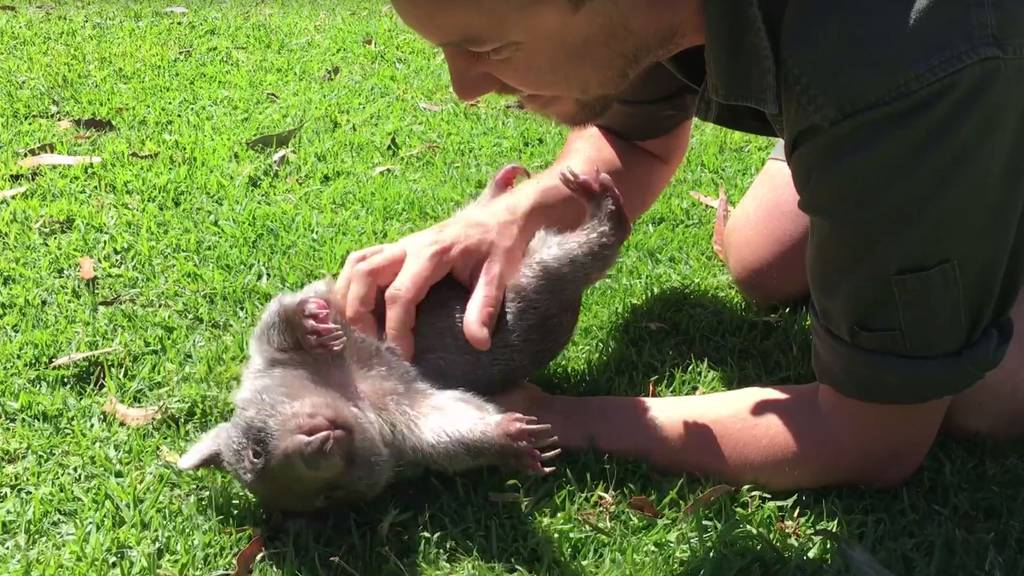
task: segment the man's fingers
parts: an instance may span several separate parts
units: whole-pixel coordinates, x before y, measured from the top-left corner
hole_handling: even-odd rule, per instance
[[[387,248],[355,265],[351,275],[345,307],[346,320],[356,329],[375,338],[378,336],[378,327],[373,313],[376,305],[378,291],[391,283],[402,269],[406,254],[404,249],[396,245]]]
[[[350,253],[345,262],[335,282],[335,294],[339,300],[342,307],[346,305],[351,283],[355,268],[359,264],[383,251],[388,245],[378,245]],[[344,309],[341,314],[345,314]]]
[[[505,285],[500,263],[495,259],[491,259],[484,264],[468,304],[464,322],[464,333],[471,345],[479,350],[489,350],[491,343],[491,335],[504,295]]]
[[[409,259],[385,292],[386,315],[385,324],[385,333],[387,341],[398,348],[405,360],[411,360],[414,352],[413,328],[415,324],[416,308],[433,285],[444,277],[450,270],[450,264],[439,252],[428,252],[415,259]]]

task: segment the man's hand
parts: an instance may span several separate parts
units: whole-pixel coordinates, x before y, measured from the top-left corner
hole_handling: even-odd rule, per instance
[[[414,354],[413,335],[416,308],[431,287],[450,273],[472,291],[464,321],[464,332],[471,345],[483,351],[490,347],[490,336],[508,281],[517,271],[534,231],[527,228],[525,203],[513,193],[474,204],[447,220],[390,244],[372,247],[350,254],[338,278],[337,293],[344,304],[346,320],[358,330],[377,338],[380,332],[374,313],[380,291],[384,290],[385,314],[384,334],[387,341],[398,348],[407,360]]]

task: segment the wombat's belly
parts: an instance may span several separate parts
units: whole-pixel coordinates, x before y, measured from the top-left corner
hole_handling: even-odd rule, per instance
[[[524,381],[553,361],[568,343],[576,326],[580,305],[580,297],[563,294],[539,294],[515,285],[509,287],[493,333],[491,349],[478,351],[470,345],[463,333],[463,320],[470,293],[455,277],[448,276],[433,287],[418,308],[415,329],[415,354],[413,362],[424,376],[436,385],[447,388],[461,388],[486,395],[494,394]]]

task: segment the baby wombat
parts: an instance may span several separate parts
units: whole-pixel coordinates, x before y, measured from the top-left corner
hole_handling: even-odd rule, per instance
[[[607,273],[630,229],[618,192],[605,174],[591,180],[567,170],[561,181],[591,209],[586,223],[566,233],[542,231],[531,242],[517,278],[509,284],[489,351],[478,351],[467,343],[460,327],[470,292],[451,276],[434,286],[417,309],[414,363],[403,361],[394,349],[349,327],[341,318],[330,278],[313,283],[299,292],[279,295],[269,303],[252,335],[232,418],[206,433],[178,462],[182,470],[211,466],[231,471],[268,509],[307,510],[330,503],[363,500],[378,494],[393,479],[426,467],[453,472],[493,463],[534,473],[550,472],[546,464],[559,450],[540,451],[554,443],[549,426],[517,413],[505,413],[483,397],[520,383],[552,361],[567,344],[576,326],[583,291]],[[512,165],[500,171],[480,201],[507,190],[522,169]]]

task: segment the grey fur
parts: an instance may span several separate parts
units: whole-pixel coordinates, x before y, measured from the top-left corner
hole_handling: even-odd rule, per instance
[[[600,279],[613,264],[630,229],[619,197],[607,176],[596,183],[567,172],[562,181],[590,206],[591,216],[580,228],[566,233],[542,232],[531,242],[519,275],[508,287],[489,352],[472,349],[462,334],[462,318],[470,292],[450,276],[435,286],[417,309],[414,364],[403,361],[393,349],[346,326],[332,295],[335,281],[325,278],[297,292],[278,295],[267,305],[252,336],[231,420],[206,433],[178,462],[183,470],[209,466],[227,469],[268,507],[298,510],[314,508],[329,502],[361,500],[374,496],[395,478],[427,467],[452,472],[490,464],[516,465],[538,473],[557,451],[541,454],[540,449],[552,443],[547,427],[519,414],[506,413],[484,398],[521,382],[550,363],[567,344],[574,331],[584,290]],[[492,185],[479,201],[485,201],[502,191]]]

